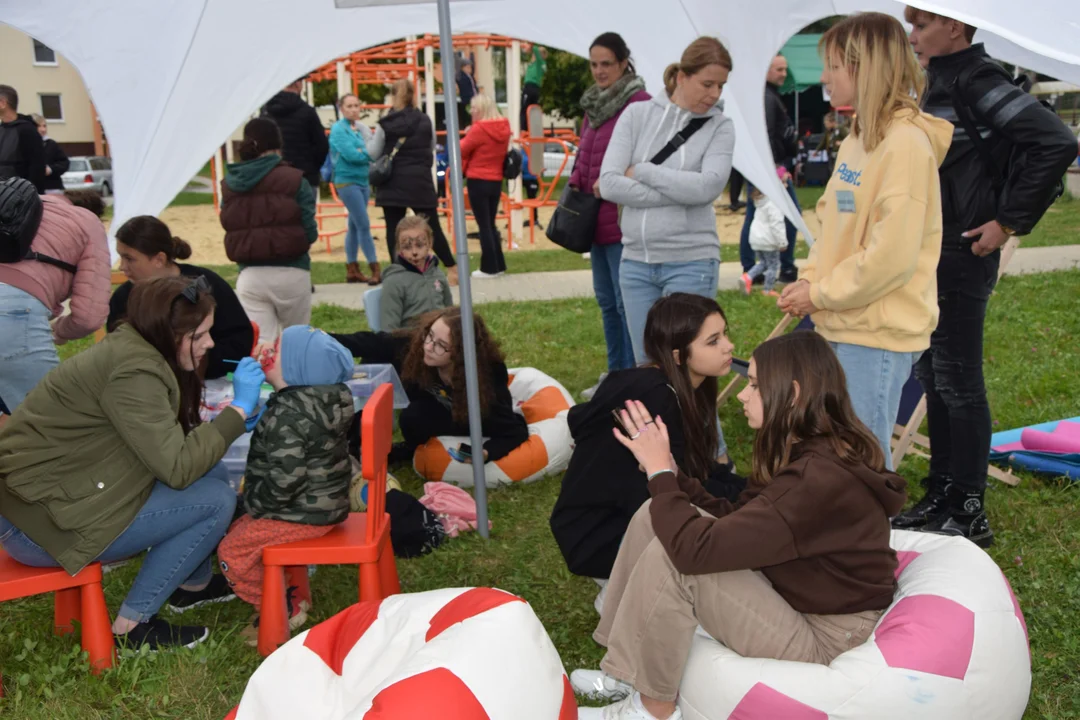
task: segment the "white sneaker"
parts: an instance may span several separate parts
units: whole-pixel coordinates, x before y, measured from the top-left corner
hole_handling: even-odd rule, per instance
[[[594,600],[594,607],[599,615],[602,611],[603,604],[606,594],[607,585],[606,584],[602,586]]]
[[[600,375],[597,383],[593,386],[581,392],[581,396],[587,401],[592,399],[592,398],[598,390],[600,386],[609,374],[605,372]]]
[[[630,696],[619,702],[602,708],[592,708],[578,707],[578,720],[659,720],[644,708],[640,700],[640,694],[635,692]],[[677,706],[675,711],[664,720],[682,720],[681,711]]]
[[[499,274],[491,274],[484,272],[480,270],[475,270],[471,273],[471,277],[477,279],[488,279],[495,278],[499,276]]]
[[[596,700],[619,700],[628,696],[634,692],[632,686],[608,675],[601,670],[575,669],[570,676],[571,684],[576,694]]]

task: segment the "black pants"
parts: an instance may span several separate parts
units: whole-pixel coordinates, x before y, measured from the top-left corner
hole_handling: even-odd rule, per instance
[[[433,236],[433,250],[440,261],[447,268],[456,266],[456,262],[453,252],[443,231],[435,208],[417,208],[412,208],[415,214],[424,216],[432,230]],[[387,206],[383,208],[384,219],[386,223],[386,239],[388,251],[392,262],[396,262],[396,230],[399,223],[405,216],[408,208]]]
[[[490,274],[495,274],[506,271],[506,265],[501,244],[501,236],[496,227],[495,220],[501,196],[502,181],[467,179],[466,183],[470,202],[474,217],[479,227],[481,251],[480,271]]]
[[[938,299],[940,316],[937,328],[932,334],[930,347],[915,365],[915,373],[926,394],[928,431],[931,448],[930,475],[941,479],[950,478],[959,487],[972,492],[981,492],[986,486],[992,424],[983,374],[983,332],[988,300],[996,284],[1001,252],[983,258],[973,255],[966,243],[964,247],[943,249],[938,268]]]
[[[535,179],[523,179],[523,187],[528,199],[534,199],[537,197],[539,190],[539,180],[534,178]],[[538,209],[534,207],[532,211],[534,222],[538,222]]]
[[[540,96],[540,87],[533,83],[527,83],[523,85],[522,95],[520,128],[522,133],[527,135],[529,131],[528,127],[527,114],[528,107],[531,105],[539,104]]]
[[[729,178],[729,191],[730,205],[734,206],[739,202],[745,182],[744,178],[737,169],[732,168]]]

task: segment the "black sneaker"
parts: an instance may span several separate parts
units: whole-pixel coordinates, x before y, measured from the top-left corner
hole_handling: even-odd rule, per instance
[[[190,591],[179,588],[171,595],[168,601],[168,606],[173,612],[182,613],[190,609],[208,604],[224,602],[235,599],[236,595],[225,577],[219,574],[214,574],[206,587],[198,591]]]
[[[982,492],[963,491],[952,486],[949,491],[949,507],[944,513],[933,519],[922,528],[923,532],[945,535],[964,537],[983,549],[993,546],[994,534],[990,527],[985,511]]]
[[[787,283],[795,283],[798,279],[798,273],[797,269],[790,269],[781,271],[778,278],[780,282]]]
[[[209,637],[209,628],[204,626],[172,625],[154,614],[149,621],[140,623],[126,634],[114,634],[114,644],[119,648],[127,647],[137,651],[143,644],[148,645],[151,651],[177,647],[192,649]]]
[[[916,530],[921,528],[929,522],[944,513],[948,508],[948,502],[947,498],[950,485],[949,481],[933,477],[927,477],[920,480],[927,493],[912,507],[906,511],[902,512],[892,519],[891,524],[892,528],[902,530]]]

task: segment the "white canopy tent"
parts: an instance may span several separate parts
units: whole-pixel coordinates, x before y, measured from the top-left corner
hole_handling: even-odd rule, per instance
[[[110,142],[116,181],[115,228],[134,215],[159,213],[238,125],[287,82],[336,57],[407,35],[439,31],[435,4],[336,9],[334,0],[69,0],[0,0],[0,21],[28,33],[67,57],[81,71]],[[890,0],[761,0],[752,4],[719,0],[643,1],[639,0],[546,0],[540,13],[535,2],[524,0],[463,0],[452,4],[455,31],[491,32],[519,37],[584,55],[594,36],[612,29],[626,37],[639,71],[655,94],[663,70],[693,38],[706,33],[719,37],[732,52],[735,69],[724,92],[727,113],[734,119],[737,135],[735,164],[749,180],[783,203],[790,218],[797,218],[773,171],[765,129],[762,88],[769,61],[790,35],[819,18],[872,8],[901,15],[904,4]],[[1008,0],[945,0],[912,4],[973,23],[982,29],[977,36],[994,56],[1080,85],[1080,58],[1072,24],[1063,21],[1074,13],[1071,0],[1036,0],[1020,10]]]

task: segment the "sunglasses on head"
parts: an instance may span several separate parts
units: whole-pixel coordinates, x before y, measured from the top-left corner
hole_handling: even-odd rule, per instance
[[[181,292],[181,296],[192,304],[198,304],[198,293],[210,293],[210,285],[204,276],[198,276],[191,281],[187,287]]]

